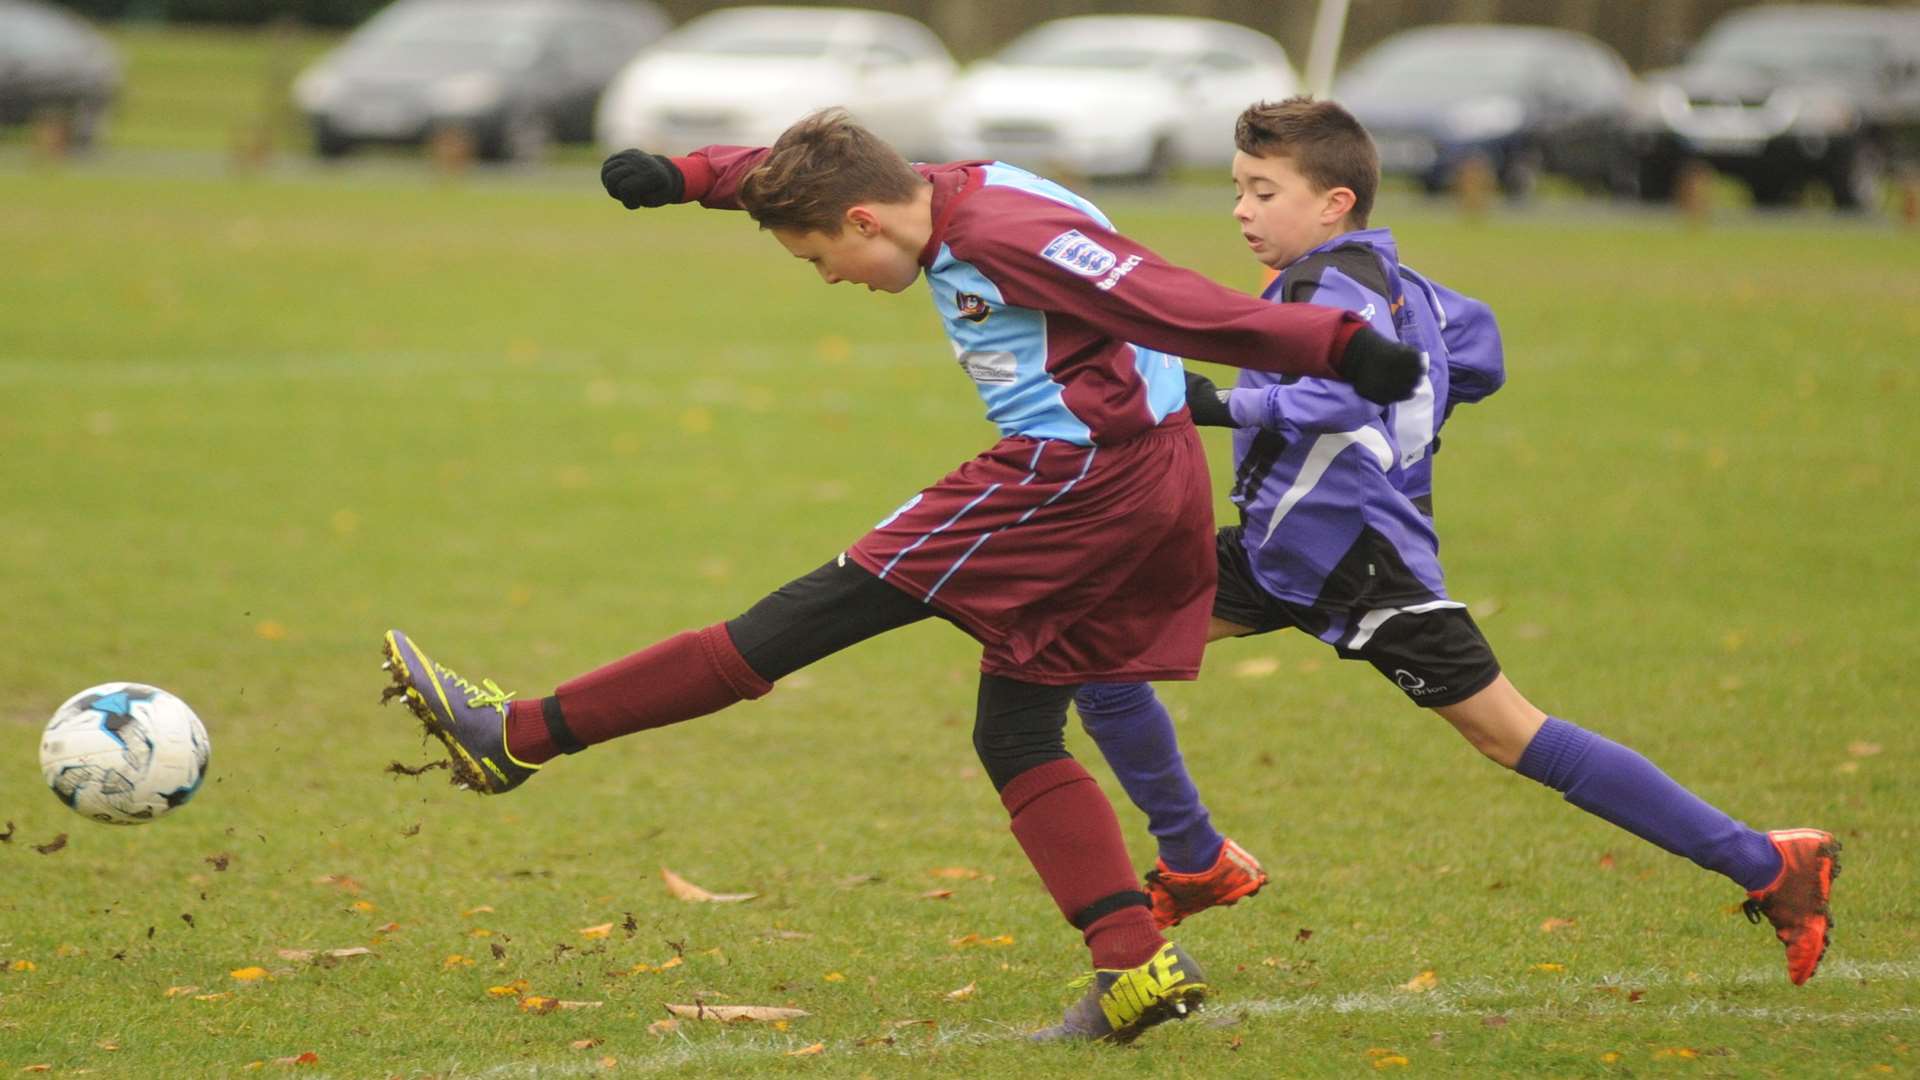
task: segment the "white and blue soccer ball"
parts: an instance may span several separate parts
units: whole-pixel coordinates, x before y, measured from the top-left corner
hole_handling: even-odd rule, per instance
[[[43,774],[54,794],[77,813],[96,821],[113,824],[139,824],[153,820],[186,803],[199,788],[210,762],[210,742],[200,719],[184,701],[166,691],[144,684],[120,682],[94,686],[73,696],[58,709],[44,730],[39,753]]]

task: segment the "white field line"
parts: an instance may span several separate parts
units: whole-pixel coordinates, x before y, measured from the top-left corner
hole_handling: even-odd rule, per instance
[[[1702,990],[1784,982],[1783,964],[1717,976],[1683,974],[1663,969],[1601,974],[1572,981],[1550,977],[1498,979],[1479,977],[1443,983],[1428,992],[1387,991],[1312,992],[1296,996],[1246,1001],[1222,999],[1210,1011],[1214,1022],[1233,1016],[1278,1016],[1328,1013],[1397,1016],[1482,1016],[1496,1011],[1519,1016],[1547,1008],[1564,1017],[1565,999],[1591,990],[1595,985],[1630,989],[1678,985]],[[1920,1005],[1856,1011],[1805,1006],[1747,1006],[1699,997],[1652,1011],[1618,998],[1592,1003],[1594,1013],[1628,1012],[1678,1019],[1720,1016],[1775,1023],[1822,1021],[1862,1025],[1920,1022]],[[633,1075],[678,1072],[702,1066],[757,1059],[771,1062],[813,1042],[801,1035],[743,1031],[740,1038],[697,1042],[674,1036],[644,1056],[617,1055],[619,1073]],[[1002,1024],[964,1024],[939,1027],[932,1043],[906,1042],[892,1049],[874,1047],[875,1052],[916,1055],[947,1047],[1005,1041],[1023,1033]],[[1920,960],[1859,963],[1833,959],[1823,964],[1817,980],[1920,982]],[[582,1061],[565,1064],[504,1064],[468,1075],[499,1080],[528,1077],[605,1075],[590,1050]],[[827,1054],[847,1051],[846,1043],[829,1043]],[[1503,1008],[1500,1002],[1518,999],[1518,1005]],[[1210,1017],[1204,1012],[1196,1022],[1205,1024]]]

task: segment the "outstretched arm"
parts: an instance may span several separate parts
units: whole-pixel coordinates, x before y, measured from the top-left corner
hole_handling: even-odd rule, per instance
[[[602,182],[609,195],[629,209],[695,201],[710,209],[742,209],[737,193],[744,178],[767,154],[767,149],[730,146],[709,146],[676,158],[628,148],[611,156],[602,164]]]
[[[955,254],[975,264],[998,284],[1009,302],[1040,310],[1074,315],[1114,337],[1176,355],[1197,356],[1256,370],[1334,379],[1350,383],[1361,396],[1386,403],[1409,394],[1421,373],[1418,354],[1374,333],[1354,313],[1312,305],[1274,305],[1226,288],[1197,273],[1166,262],[1149,249],[1068,206],[1010,190],[989,188],[975,194],[973,200],[992,200],[991,213],[981,206],[946,235]]]

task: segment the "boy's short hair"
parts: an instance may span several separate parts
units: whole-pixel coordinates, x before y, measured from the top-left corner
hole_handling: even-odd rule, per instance
[[[898,203],[910,201],[925,181],[893,147],[850,118],[843,109],[831,108],[813,112],[786,129],[775,141],[769,153],[743,180],[738,194],[743,207],[763,229],[787,229],[839,234],[848,208],[865,203]]]
[[[1276,102],[1259,102],[1244,110],[1235,124],[1235,148],[1254,157],[1289,157],[1300,174],[1322,191],[1344,186],[1353,191],[1356,200],[1349,216],[1357,227],[1366,228],[1378,186],[1380,173],[1377,151],[1366,129],[1341,105],[1302,95]]]

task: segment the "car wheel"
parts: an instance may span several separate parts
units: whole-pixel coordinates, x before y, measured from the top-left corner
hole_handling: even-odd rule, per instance
[[[1499,181],[1502,192],[1511,200],[1522,201],[1531,197],[1537,187],[1543,167],[1542,155],[1538,150],[1530,147],[1522,147],[1509,152],[1499,172]]]
[[[354,141],[339,134],[323,121],[315,121],[313,128],[313,146],[316,156],[328,160],[334,160],[344,157],[354,149]]]
[[[1755,205],[1770,208],[1786,206],[1796,201],[1800,195],[1804,186],[1803,178],[1787,172],[1762,172],[1749,177],[1747,183]]]
[[[1178,153],[1173,139],[1169,136],[1161,135],[1154,140],[1142,170],[1142,179],[1154,183],[1165,181],[1170,177],[1178,163]]]
[[[1665,202],[1674,199],[1684,160],[1671,154],[1657,154],[1639,159],[1636,164],[1638,196],[1645,202]]]
[[[1879,208],[1884,200],[1887,166],[1886,157],[1874,142],[1863,137],[1836,144],[1827,164],[1825,178],[1836,208],[1843,210],[1871,210]]]
[[[544,158],[553,140],[553,128],[551,120],[544,114],[532,109],[523,109],[510,113],[502,119],[494,135],[481,144],[481,157],[491,161],[526,163],[537,162]]]

